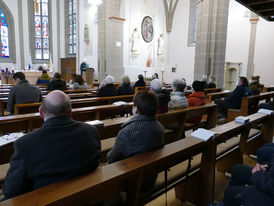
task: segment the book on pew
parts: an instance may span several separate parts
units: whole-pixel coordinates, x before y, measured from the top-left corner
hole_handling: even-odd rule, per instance
[[[6,135],[0,136],[0,146],[2,146],[6,145],[15,141],[26,134],[22,133],[10,133],[12,134],[8,134]]]
[[[102,121],[96,120],[92,120],[94,121],[89,121],[85,123],[92,125],[96,127],[103,127],[104,126],[104,122]]]
[[[241,116],[239,116],[235,118],[235,122],[241,123],[245,124],[243,123],[246,123],[250,121],[250,119],[247,115],[247,117]]]
[[[118,102],[114,102],[113,105],[120,106],[124,105],[128,105],[128,102],[120,101],[116,101]]]
[[[263,109],[259,109],[258,112],[259,113],[271,115],[274,115],[274,111],[273,110]]]
[[[191,134],[192,137],[200,139],[204,141],[207,141],[217,133],[209,130],[207,130],[203,128],[200,128],[196,130]]]

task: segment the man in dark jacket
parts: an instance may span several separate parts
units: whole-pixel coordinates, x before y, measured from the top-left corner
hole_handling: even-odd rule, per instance
[[[138,77],[138,81],[135,82],[134,88],[137,87],[145,87],[146,85],[145,80],[144,82],[144,78],[142,74],[139,74]]]
[[[232,175],[229,185],[224,194],[224,206],[238,206],[242,205],[255,206],[274,206],[274,155],[273,155],[269,164],[262,165],[258,164],[253,168],[243,165],[237,165],[233,168]]]
[[[246,77],[239,77],[238,84],[238,85],[234,91],[233,91],[229,97],[220,99],[217,99],[214,101],[218,108],[219,113],[223,114],[222,115],[222,116],[226,116],[227,114],[227,109],[240,109],[242,100],[242,97],[244,97],[252,94],[251,90],[248,87],[248,81]]]
[[[61,74],[59,73],[55,73],[54,78],[54,79],[49,82],[48,85],[47,89],[48,91],[59,90],[64,91],[62,90],[67,90],[66,82],[62,79],[61,78]]]
[[[96,128],[88,124],[76,121],[70,118],[71,114],[71,103],[68,96],[60,91],[54,91],[48,94],[39,110],[41,116],[45,122],[42,127],[18,139],[14,144],[14,153],[10,161],[10,168],[6,176],[2,190],[6,199],[28,192],[47,185],[85,174],[97,168],[100,157],[100,144],[98,132]]]
[[[21,72],[18,72],[13,75],[13,79],[15,80],[16,86],[12,87],[10,90],[8,97],[7,109],[12,115],[14,112],[14,105],[16,104],[20,104],[37,102],[41,102],[42,100],[42,95],[40,89],[36,87],[29,84],[25,77],[25,74]]]

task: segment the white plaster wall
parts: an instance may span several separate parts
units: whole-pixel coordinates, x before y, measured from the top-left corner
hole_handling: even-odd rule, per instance
[[[186,78],[187,84],[191,84],[193,82],[194,74],[195,47],[187,47],[188,41],[189,13],[190,1],[188,0],[186,1],[179,1],[174,17],[173,24],[172,32],[168,36],[168,65],[165,69],[165,82],[172,82],[176,78]],[[171,72],[171,67],[176,67],[176,73]]]
[[[98,29],[97,18],[97,14],[93,12],[95,10],[88,4],[87,0],[83,0],[79,1],[79,32],[78,36],[79,40],[79,43],[78,47],[79,55],[77,56],[79,59],[78,63],[81,64],[83,60],[83,59],[87,59],[89,66],[94,68],[95,70],[95,80],[98,76],[98,43],[97,45],[98,39]],[[87,24],[89,33],[89,43],[87,44],[84,40],[84,32],[85,24]],[[79,73],[79,69],[80,65],[77,65],[77,70]]]
[[[254,63],[255,65],[254,70],[254,74],[256,75],[260,75],[261,77],[260,81],[266,86],[273,85],[274,85],[274,60],[273,56],[274,50],[274,35],[273,37],[274,29],[274,25],[272,22],[268,22],[262,18],[260,18],[260,19],[257,26],[257,34],[255,48],[255,52]]]
[[[234,0],[230,0],[230,4],[228,20],[227,43],[226,46],[226,62],[238,62],[242,63],[242,66],[241,75],[246,76],[246,75],[248,60],[249,41],[250,37],[250,30],[251,26],[250,25],[249,10]],[[248,12],[248,16],[246,18],[245,16]]]
[[[144,74],[144,71],[147,71],[147,77],[151,77],[151,75],[155,72],[160,74],[162,69],[166,67],[166,58],[160,58],[157,54],[158,43],[158,39],[161,33],[164,33],[165,45],[165,54],[167,54],[167,43],[168,45],[167,35],[165,31],[165,17],[163,1],[153,0],[148,1],[138,0],[123,1],[121,5],[124,9],[121,13],[126,20],[124,24],[124,42],[123,46],[124,70],[126,75],[129,75],[132,81],[136,81],[138,74]],[[154,37],[151,43],[146,43],[143,39],[141,33],[141,27],[142,21],[145,16],[151,16],[154,22]],[[133,31],[137,27],[139,34],[139,56],[133,56],[131,52],[131,38]],[[146,68],[146,64],[148,57],[151,52],[151,57],[152,61],[151,66],[152,67]]]

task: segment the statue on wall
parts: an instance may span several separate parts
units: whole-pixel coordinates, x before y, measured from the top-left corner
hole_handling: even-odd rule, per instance
[[[132,54],[136,54],[135,55],[139,54],[139,35],[138,30],[139,29],[135,28],[132,34],[131,43],[132,43],[131,48],[131,50]]]
[[[89,25],[85,24],[84,31],[84,40],[88,45],[89,41],[89,31],[88,26]]]
[[[157,55],[161,56],[164,55],[164,35],[165,34],[161,33],[158,39],[158,48]]]

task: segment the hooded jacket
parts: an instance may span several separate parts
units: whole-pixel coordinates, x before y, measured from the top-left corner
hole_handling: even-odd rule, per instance
[[[205,96],[204,92],[195,92],[191,94],[188,97],[188,105],[191,106],[198,106],[206,104]],[[199,116],[191,119],[187,119],[186,123],[187,122],[189,123],[193,123],[195,124],[200,122],[202,118],[202,116]]]

